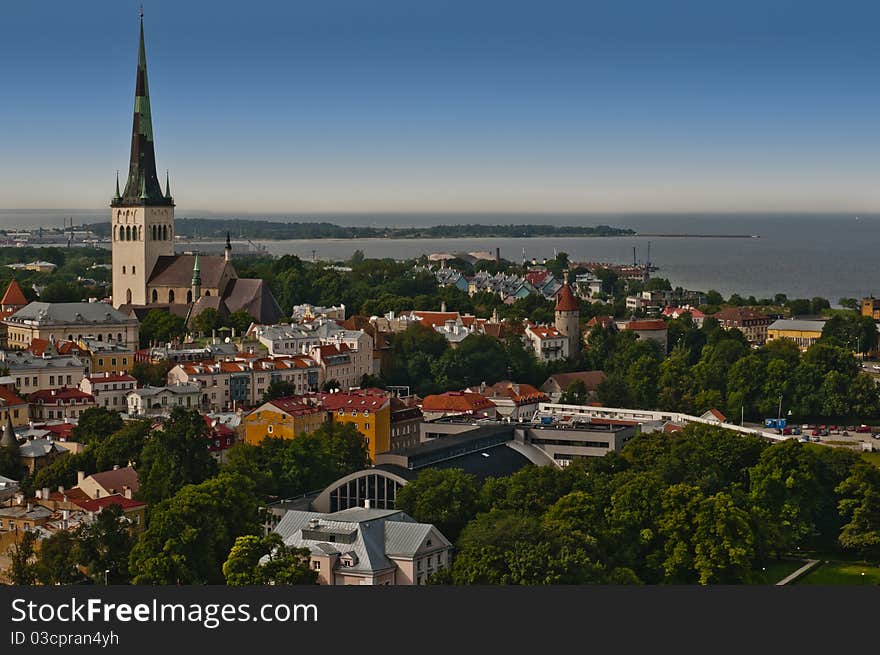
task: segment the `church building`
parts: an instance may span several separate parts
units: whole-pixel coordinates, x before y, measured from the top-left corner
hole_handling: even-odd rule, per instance
[[[210,306],[224,316],[243,309],[259,323],[276,323],[282,316],[281,309],[264,280],[239,278],[231,261],[231,245],[228,235],[224,255],[175,254],[174,201],[167,172],[164,192],[157,174],[145,52],[143,19],[141,15],[129,173],[121,194],[117,175],[116,192],[111,203],[112,263],[112,299],[114,307],[142,318],[151,309],[162,309],[185,317],[188,321]]]

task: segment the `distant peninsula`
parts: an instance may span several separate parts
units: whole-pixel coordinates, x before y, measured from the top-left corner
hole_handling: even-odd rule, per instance
[[[511,225],[461,224],[418,227],[368,227],[342,226],[324,222],[286,222],[253,220],[176,218],[175,225],[177,236],[200,240],[210,240],[225,239],[227,232],[235,238],[245,237],[262,240],[311,239],[354,239],[377,238],[400,239],[463,238],[521,238],[544,237],[604,237],[637,235],[634,230],[603,225],[593,226],[562,226],[527,224]],[[110,236],[110,222],[103,222],[86,225],[98,236]]]

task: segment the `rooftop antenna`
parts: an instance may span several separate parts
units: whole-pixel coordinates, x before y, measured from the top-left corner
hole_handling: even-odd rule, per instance
[[[636,246],[633,246],[633,265],[634,267],[637,266],[636,251]]]
[[[138,12],[140,19],[143,19],[144,15],[143,5],[142,4],[139,6],[139,10]]]

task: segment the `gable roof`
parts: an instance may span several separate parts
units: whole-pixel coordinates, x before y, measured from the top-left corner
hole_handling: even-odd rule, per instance
[[[257,322],[268,324],[275,323],[284,317],[281,309],[265,281],[261,279],[254,279],[236,278],[230,282],[223,295],[223,301],[229,313],[243,310],[255,318]]]
[[[28,304],[28,302],[16,280],[12,278],[3,296],[0,300],[0,305],[17,306],[24,306]]]
[[[188,288],[192,286],[193,269],[195,265],[196,255],[185,255],[169,255],[159,256],[148,280],[148,285],[153,286],[181,287]],[[199,260],[200,272],[203,288],[210,288],[219,289],[221,279],[225,271],[231,277],[235,277],[235,270],[223,255],[200,255]]]
[[[93,474],[90,478],[104,489],[112,493],[122,493],[124,487],[130,488],[133,493],[138,491],[139,487],[139,481],[137,472],[133,467],[129,466]]]
[[[466,392],[457,392],[453,391],[442,394],[432,395],[426,396],[423,400],[422,408],[423,412],[453,411],[458,412],[469,412],[492,409],[496,407],[495,403],[481,395],[476,393]]]
[[[571,383],[578,381],[583,382],[588,392],[597,390],[599,386],[607,377],[604,371],[598,370],[586,371],[563,373],[557,373],[550,376],[548,378],[540,388],[545,391],[550,391],[554,383],[560,389],[564,391]]]
[[[667,330],[667,323],[661,319],[650,319],[648,320],[634,320],[627,322],[624,329],[639,331],[656,331]]]

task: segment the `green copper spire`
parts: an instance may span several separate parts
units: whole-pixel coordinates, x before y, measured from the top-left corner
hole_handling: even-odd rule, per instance
[[[200,267],[199,262],[199,256],[196,252],[194,263],[192,282],[191,283],[193,287],[200,287],[201,285]]]
[[[166,168],[166,183],[165,198],[168,200],[172,200],[172,198],[170,190],[170,179],[168,170]]]
[[[144,37],[143,14],[140,15],[140,32],[137,70],[129,173],[121,198],[114,201],[113,206],[150,205],[170,206],[174,203],[162,193],[156,170],[154,143],[146,64]]]
[[[119,187],[119,172],[117,169],[116,174],[116,189],[114,197],[114,201],[122,200],[121,199],[121,197]]]

